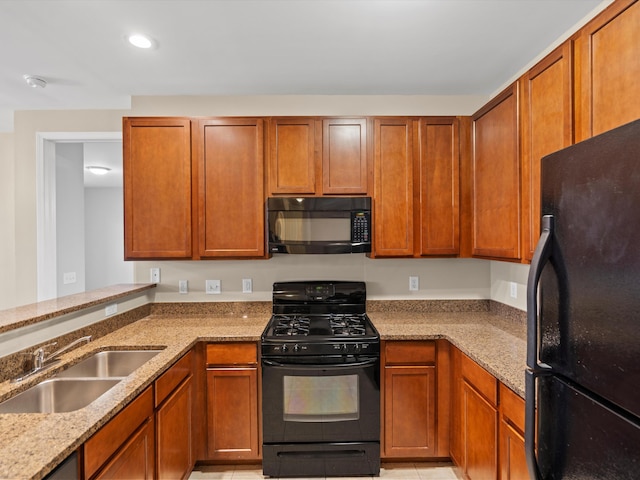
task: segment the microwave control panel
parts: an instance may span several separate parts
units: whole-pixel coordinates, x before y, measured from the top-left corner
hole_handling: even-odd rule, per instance
[[[351,213],[351,224],[352,228],[351,235],[351,243],[370,243],[370,212],[360,211],[355,211]]]

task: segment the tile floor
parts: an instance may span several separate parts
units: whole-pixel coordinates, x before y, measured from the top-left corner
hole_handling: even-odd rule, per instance
[[[381,469],[379,477],[370,477],[388,480],[459,480],[455,470],[450,463],[383,463]],[[261,465],[198,465],[190,476],[190,480],[262,480],[269,477],[263,477]],[[362,479],[367,477],[326,477],[330,480]],[[320,480],[323,477],[308,477]],[[291,478],[288,480],[297,480]]]

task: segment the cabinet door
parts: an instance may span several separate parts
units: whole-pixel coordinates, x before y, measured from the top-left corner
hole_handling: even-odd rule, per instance
[[[420,199],[420,222],[419,235],[420,255],[454,255],[459,253],[459,131],[458,122],[455,117],[420,119]]]
[[[393,366],[385,368],[385,406],[384,411],[385,453],[386,457],[415,457],[436,456],[436,417],[435,366]]]
[[[323,144],[322,155],[322,194],[340,194],[355,195],[368,193],[367,133],[367,123],[365,118],[358,118],[354,119],[323,119],[322,140]]]
[[[521,78],[522,88],[522,230],[523,247],[522,258],[531,261],[540,233],[540,189],[541,157],[571,145],[573,136],[572,113],[572,50],[570,42],[566,42],[529,71]]]
[[[94,478],[97,480],[141,479],[148,480],[155,478],[154,473],[154,423],[152,418],[149,418],[135,433],[98,474]]]
[[[311,118],[272,118],[270,126],[270,158],[269,162],[270,194],[307,194],[312,195],[316,193],[315,181],[316,175],[316,143],[315,120]]]
[[[498,476],[498,414],[496,408],[467,382],[463,380],[462,389],[462,400],[464,443],[465,451],[464,455],[466,462],[464,473],[472,480],[496,480]]]
[[[157,450],[156,454],[157,466],[157,479],[185,479],[190,475],[194,462],[192,456],[192,408],[193,396],[192,379],[190,377],[182,383],[156,411],[156,422]]]
[[[575,42],[576,68],[576,141],[580,141],[640,118],[640,4],[635,0],[618,0],[580,30],[579,35]]]
[[[183,118],[123,118],[124,231],[125,237],[125,259],[158,258],[190,258],[192,254],[192,236],[191,139],[190,120]]]
[[[264,257],[265,246],[264,233],[264,139],[263,120],[256,118],[222,118],[220,119],[206,119],[198,121],[197,144],[197,152],[199,257]]]
[[[412,256],[414,252],[414,233],[413,226],[414,204],[413,200],[414,134],[413,120],[406,118],[376,118],[374,122],[374,227],[373,248],[374,256]]]
[[[529,478],[529,475],[526,460],[524,438],[521,432],[517,430],[508,422],[502,419],[500,423],[500,446],[501,480],[517,480]]]
[[[517,82],[501,93],[472,117],[473,122],[472,181],[472,252],[474,256],[498,258],[508,260],[518,260],[520,255],[519,233],[520,229],[520,184],[518,141],[518,87]]]
[[[208,452],[210,460],[222,460],[259,459],[259,442],[258,438],[259,426],[257,396],[257,368],[216,368],[207,370],[207,411],[208,433]]]

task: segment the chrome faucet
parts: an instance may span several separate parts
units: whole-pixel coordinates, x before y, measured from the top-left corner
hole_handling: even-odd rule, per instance
[[[16,383],[28,378],[36,373],[53,365],[57,361],[59,356],[83,342],[89,343],[92,338],[90,334],[89,336],[80,337],[64,347],[61,348],[50,354],[44,349],[57,345],[57,342],[53,342],[49,344],[40,347],[31,353],[32,361],[32,369],[22,376],[11,380],[11,383]]]

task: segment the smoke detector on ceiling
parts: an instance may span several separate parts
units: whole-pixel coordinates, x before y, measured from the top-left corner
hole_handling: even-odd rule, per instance
[[[26,82],[30,87],[35,88],[45,88],[47,84],[46,80],[42,79],[42,78],[26,74],[22,76]]]

